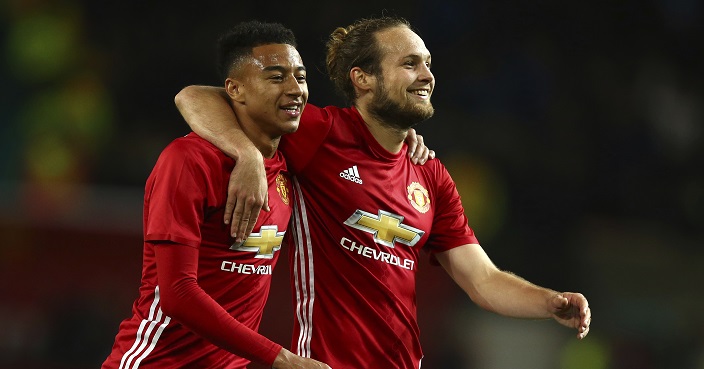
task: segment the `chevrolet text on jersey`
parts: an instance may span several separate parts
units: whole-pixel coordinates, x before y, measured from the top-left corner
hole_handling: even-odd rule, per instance
[[[355,252],[360,255],[365,257],[410,270],[414,269],[415,260],[408,259],[404,259],[392,254],[359,244],[347,238],[343,237],[340,241],[340,245],[347,250],[351,252]]]
[[[245,274],[249,274],[272,275],[272,266],[270,265],[239,264],[235,262],[227,261],[222,261],[221,270],[234,273]]]

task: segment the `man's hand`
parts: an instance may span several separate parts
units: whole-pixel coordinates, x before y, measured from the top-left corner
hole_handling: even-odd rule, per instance
[[[282,348],[275,360],[272,366],[273,369],[331,369],[329,366],[323,363],[309,358],[305,358],[294,354],[284,348]]]
[[[424,143],[423,136],[416,133],[416,132],[413,128],[409,129],[409,130],[405,140],[408,146],[408,150],[409,156],[414,164],[423,164],[429,159],[435,159],[435,152],[427,147]]]
[[[591,320],[591,312],[587,300],[582,294],[576,293],[565,292],[553,296],[548,303],[550,311],[554,319],[561,324],[567,327],[577,329],[578,333],[577,337],[582,340],[589,332]]]
[[[228,186],[228,193],[224,216],[224,222],[231,225],[231,235],[235,238],[235,242],[243,242],[253,230],[261,209],[269,212],[268,199],[268,187],[262,155],[257,151],[254,156],[241,156],[237,162],[231,174]]]

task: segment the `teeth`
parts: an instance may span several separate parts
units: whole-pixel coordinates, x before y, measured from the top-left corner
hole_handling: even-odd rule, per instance
[[[412,93],[421,96],[426,96],[428,95],[428,91],[426,90],[414,90],[416,91],[412,91]]]

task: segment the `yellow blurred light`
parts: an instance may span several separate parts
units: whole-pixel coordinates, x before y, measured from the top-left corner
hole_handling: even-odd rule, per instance
[[[8,58],[8,64],[17,78],[30,82],[40,81],[53,78],[65,71],[78,57],[80,48],[78,42],[79,27],[74,17],[49,14],[36,14],[19,17],[14,24],[9,25],[6,54]]]
[[[585,339],[580,341],[571,339],[564,349],[561,355],[561,363],[560,367],[564,369],[604,369],[609,368],[609,360],[610,354],[607,345],[598,337],[594,335],[590,335]]]
[[[488,241],[498,233],[506,220],[508,193],[503,178],[489,165],[480,159],[471,157],[464,154],[454,154],[442,159],[456,184],[470,227],[479,232],[482,240]]]

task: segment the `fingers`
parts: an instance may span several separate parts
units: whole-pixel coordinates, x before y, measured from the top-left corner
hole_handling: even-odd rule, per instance
[[[407,144],[409,149],[408,153],[412,160],[413,160],[414,155],[417,150],[418,144],[418,137],[416,133],[415,129],[411,128],[408,131],[405,142],[406,141]]]
[[[224,223],[230,225],[230,233],[237,243],[243,242],[254,229],[260,211],[264,206],[268,211],[268,188],[266,174],[263,165],[259,162],[248,162],[242,159],[235,167],[230,176],[225,206]]]
[[[588,332],[589,333],[591,321],[592,319],[591,310],[587,305],[584,312],[583,312],[580,326],[578,330],[578,339],[582,339],[587,336]]]
[[[413,163],[422,165],[426,163],[430,159],[434,159],[436,154],[425,145],[423,136],[418,134],[414,132],[415,142],[415,146],[411,146],[410,142],[408,147],[413,147],[413,151],[409,151],[409,155]],[[406,142],[409,142],[408,138]]]
[[[228,195],[224,211],[224,223],[227,224],[231,224],[233,213],[236,206],[236,195],[232,194]],[[233,230],[233,234],[234,236],[234,232]]]
[[[551,308],[554,313],[558,313],[569,305],[569,301],[567,297],[566,297],[562,294],[557,294],[552,297],[550,304],[551,302]]]
[[[239,242],[243,241],[244,229],[240,234],[241,224],[244,217],[244,208],[245,208],[244,204],[245,202],[240,199],[235,203],[235,206],[232,212],[231,232],[231,236],[235,238],[235,242]],[[248,222],[248,215],[247,220]]]
[[[263,206],[268,200],[258,201],[250,197],[243,199],[239,199],[236,204],[232,214],[231,235],[235,238],[235,242],[242,242],[251,234],[254,228],[260,212]]]
[[[563,307],[570,312],[566,318],[572,319],[572,327],[576,328],[578,332],[576,337],[581,340],[586,337],[589,332],[592,318],[591,310],[587,300],[581,293],[565,293],[564,296],[568,303]]]
[[[428,149],[424,144],[423,135],[416,135],[416,140],[417,142],[411,159],[414,164],[424,164],[427,159]]]
[[[270,210],[268,202],[268,197],[267,195],[264,199],[264,201],[263,205],[261,209],[267,212],[271,211]]]

